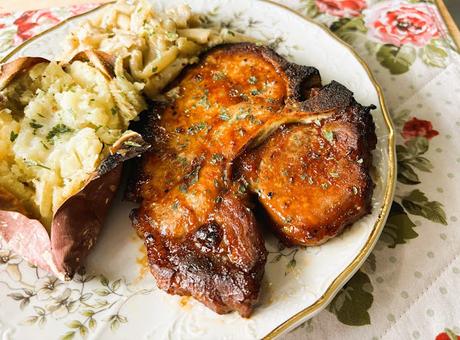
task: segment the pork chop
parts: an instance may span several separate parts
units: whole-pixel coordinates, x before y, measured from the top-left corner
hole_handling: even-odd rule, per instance
[[[335,235],[347,225],[369,212],[373,185],[368,174],[372,160],[370,150],[375,147],[374,125],[368,107],[361,106],[354,100],[351,92],[335,81],[322,88],[319,72],[315,68],[289,63],[269,48],[248,43],[222,45],[212,49],[202,56],[198,64],[186,68],[165,94],[168,101],[156,104],[155,110],[141,120],[141,132],[152,147],[142,158],[130,186],[128,198],[140,202],[140,207],[132,212],[133,225],[145,242],[151,271],[159,287],[172,294],[190,295],[219,313],[235,311],[246,317],[250,315],[257,300],[267,255],[260,229],[251,209],[254,199],[258,199],[272,221],[273,227],[282,238],[292,244],[318,244]]]

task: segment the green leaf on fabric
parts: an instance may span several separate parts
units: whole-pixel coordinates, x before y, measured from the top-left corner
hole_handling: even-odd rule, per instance
[[[368,312],[373,302],[373,287],[367,274],[360,270],[349,281],[339,292],[332,301],[327,308],[328,311],[336,315],[337,319],[341,322],[347,325],[358,326],[370,324],[370,316]]]
[[[362,17],[356,17],[352,19],[348,18],[341,18],[331,24],[330,28],[333,32],[342,31],[346,31],[350,30],[359,31],[364,33],[368,31],[364,23],[364,21]]]
[[[416,226],[411,220],[401,205],[394,201],[393,201],[387,221],[381,235],[380,240],[386,243],[389,248],[395,248],[396,245],[406,243],[406,240],[416,238],[418,235],[414,229]]]
[[[376,259],[374,254],[372,252],[367,258],[362,268],[364,271],[370,273],[374,273],[376,270]]]
[[[300,12],[308,17],[313,18],[319,15],[319,11],[316,4],[315,0],[301,0],[300,3],[301,3],[301,7],[299,8]]]
[[[406,145],[397,145],[396,149],[398,164],[398,181],[402,183],[412,185],[421,183],[420,182],[419,178],[413,168],[426,172],[431,172],[433,166],[429,160],[421,155],[427,152],[429,147],[429,143],[427,139],[423,137],[417,137],[408,141]]]
[[[330,27],[331,31],[337,35],[341,39],[348,43],[353,43],[359,35],[359,33],[366,33],[367,29],[365,25],[362,17],[356,17],[352,19],[348,18],[342,18],[332,23]]]
[[[366,40],[366,41],[364,44],[365,47],[368,53],[368,54],[372,56],[376,54],[382,45],[376,42],[370,40]]]
[[[75,335],[75,331],[70,331],[66,333],[59,339],[64,340],[69,340],[73,339]]]
[[[407,211],[411,214],[421,216],[428,219],[433,222],[442,224],[447,225],[446,215],[443,209],[443,205],[437,201],[429,201],[424,193],[417,189],[415,189],[407,196],[403,197],[402,204]]]
[[[433,170],[433,166],[431,163],[427,158],[423,157],[415,157],[411,162],[412,165],[419,170],[426,172],[431,172],[432,168]]]
[[[448,328],[445,328],[444,330],[447,335],[449,339],[450,340],[457,340],[459,339],[459,335],[455,334],[456,333],[452,330]]]
[[[381,46],[377,53],[377,59],[381,65],[389,70],[391,74],[396,74],[394,75],[402,74],[408,71],[410,67],[414,62],[416,58],[416,50],[413,46],[406,45],[399,47],[390,44],[386,44]]]
[[[4,28],[0,31],[0,53],[6,51],[10,48],[14,46],[14,37],[17,32],[17,26],[15,25],[11,25],[10,27]]]
[[[394,124],[398,127],[402,127],[404,124],[408,119],[411,113],[411,111],[407,109],[403,109],[405,110],[402,110],[396,114],[393,115],[393,120]]]
[[[448,64],[448,54],[444,48],[442,42],[438,40],[433,39],[430,43],[423,47],[419,52],[423,61],[428,65],[436,67],[445,68]]]
[[[411,139],[406,143],[408,151],[413,155],[419,155],[423,154],[427,152],[429,148],[429,143],[427,138],[423,137],[418,137]]]
[[[421,183],[418,176],[409,164],[398,159],[397,176],[397,180],[402,183],[405,184],[409,185],[413,185]]]

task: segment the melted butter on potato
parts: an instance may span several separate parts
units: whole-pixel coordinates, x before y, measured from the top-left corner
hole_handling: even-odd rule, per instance
[[[37,218],[49,229],[53,215],[66,199],[78,192],[109,152],[110,147],[126,130],[130,121],[145,108],[145,103],[140,93],[143,87],[138,84],[128,81],[122,73],[115,70],[116,76],[111,79],[86,62],[75,61],[70,64],[62,65],[55,62],[37,64],[16,78],[0,92],[0,186],[18,198],[29,213],[30,217]]]

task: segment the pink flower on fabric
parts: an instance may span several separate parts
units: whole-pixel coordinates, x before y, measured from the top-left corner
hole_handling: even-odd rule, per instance
[[[35,35],[41,31],[40,26],[48,26],[52,25],[57,24],[60,20],[56,17],[48,10],[39,10],[35,11],[26,11],[13,22],[17,27],[17,34],[15,43],[19,43],[30,38]]]
[[[315,0],[316,4],[320,12],[326,13],[333,16],[342,17],[352,17],[360,15],[361,11],[366,8],[366,0]]]
[[[440,134],[438,131],[433,129],[433,126],[431,122],[426,120],[420,120],[415,117],[405,123],[403,129],[401,133],[404,139],[409,139],[417,137],[424,137],[430,139]]]
[[[369,34],[383,42],[399,46],[409,43],[420,47],[426,45],[432,38],[436,38],[440,36],[440,20],[437,12],[433,5],[425,3],[418,3],[414,4],[402,2],[386,1],[374,6],[364,12],[366,25],[369,29]]]

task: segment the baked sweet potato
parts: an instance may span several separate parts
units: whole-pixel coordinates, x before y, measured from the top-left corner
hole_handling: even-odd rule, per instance
[[[138,133],[128,130],[129,123],[147,106],[141,94],[142,86],[129,80],[124,73],[123,67],[108,55],[94,50],[78,53],[71,61],[61,63],[49,61],[43,58],[25,57],[1,66],[0,73],[0,235],[13,250],[35,265],[56,274],[60,279],[69,279],[82,264],[97,239],[109,207],[120,181],[123,161],[141,154],[149,147]]]

